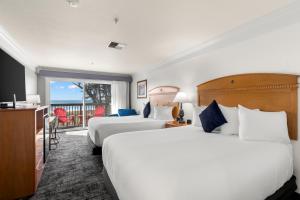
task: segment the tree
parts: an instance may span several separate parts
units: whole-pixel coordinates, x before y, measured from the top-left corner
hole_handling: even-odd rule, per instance
[[[86,83],[85,86],[85,95],[84,93],[85,99],[86,99],[90,98],[94,104],[102,104],[106,106],[110,105],[111,103],[111,85],[107,84],[102,84]],[[72,83],[83,90],[84,85],[80,82],[74,82]]]

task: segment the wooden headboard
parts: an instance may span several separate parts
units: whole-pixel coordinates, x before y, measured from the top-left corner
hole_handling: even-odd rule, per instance
[[[151,104],[151,105],[160,106],[168,106],[173,107],[173,109],[172,114],[174,119],[177,117],[179,112],[178,103],[173,102],[174,99],[176,95],[179,91],[180,90],[178,87],[170,86],[160,86],[152,89],[148,91],[149,96],[149,100]]]
[[[285,111],[287,115],[289,134],[291,139],[297,140],[297,119],[298,107],[297,109],[298,99],[297,92],[298,85],[297,81],[298,75],[280,74],[258,73],[256,74],[245,74],[229,76],[220,78],[206,82],[197,86],[198,96],[198,105],[209,105],[214,98],[219,103],[226,106],[237,106],[238,104],[243,105],[249,108],[258,108],[263,111]]]

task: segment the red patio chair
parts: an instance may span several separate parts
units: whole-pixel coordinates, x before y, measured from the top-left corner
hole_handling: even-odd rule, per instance
[[[65,109],[63,108],[55,108],[54,111],[54,115],[57,116],[58,120],[58,122],[63,124],[63,125],[67,123],[68,126],[68,123],[73,123],[73,124],[75,123],[74,116],[74,115],[67,116],[67,113]]]
[[[97,106],[95,110],[94,115],[90,113],[86,112],[86,124],[88,124],[89,119],[93,117],[101,117],[105,116],[105,107],[103,106]],[[79,125],[83,124],[83,115],[79,114],[81,115],[78,115],[79,121]]]
[[[101,117],[105,116],[105,107],[103,106],[97,106],[95,110],[94,116],[97,117]]]

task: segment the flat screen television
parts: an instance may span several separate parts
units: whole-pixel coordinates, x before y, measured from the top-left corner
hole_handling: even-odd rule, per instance
[[[16,100],[19,101],[26,101],[25,80],[25,67],[5,52],[4,50],[0,49],[0,102],[12,102],[13,100],[13,94],[17,95],[16,96]]]

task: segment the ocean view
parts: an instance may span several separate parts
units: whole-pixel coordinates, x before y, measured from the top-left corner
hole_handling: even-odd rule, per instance
[[[82,100],[51,100],[50,103],[53,104],[82,104]],[[86,103],[92,103],[92,101],[90,100],[86,100]]]
[[[68,111],[78,111],[82,110],[82,107],[79,105],[71,106],[67,104],[82,104],[82,100],[51,100],[50,102],[52,106],[53,109],[57,107],[58,106],[63,108]],[[95,108],[88,106],[87,105],[86,110],[92,110]],[[60,106],[60,104],[66,104],[66,106]],[[92,101],[87,101],[89,102],[85,102],[88,103],[92,103]]]
[[[89,111],[90,113],[88,114],[93,115],[96,108],[96,107],[100,105],[93,104],[93,100],[88,95],[84,96],[84,92],[82,88],[78,87],[75,83],[71,82],[57,81],[52,81],[50,84],[50,101],[52,113],[55,109],[60,108],[62,108],[68,112],[69,114],[76,115],[83,112],[84,109],[87,113]],[[85,105],[83,108],[83,98],[85,98]],[[110,109],[106,106],[106,110],[110,110]]]

